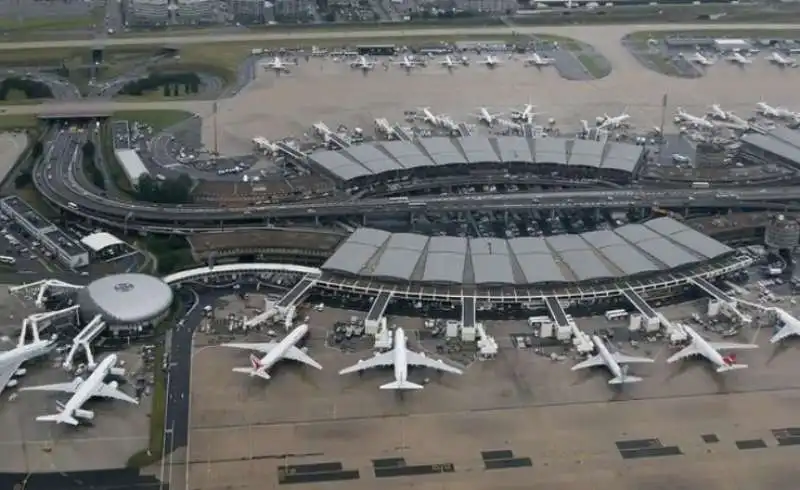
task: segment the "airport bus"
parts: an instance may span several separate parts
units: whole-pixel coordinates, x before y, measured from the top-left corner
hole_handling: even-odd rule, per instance
[[[611,321],[623,319],[627,317],[628,315],[627,311],[623,309],[617,309],[615,310],[610,310],[605,312],[605,316],[607,321]]]
[[[708,189],[710,186],[709,182],[693,182],[692,184],[692,188],[697,189]]]
[[[11,265],[13,265],[16,263],[16,259],[12,257],[8,256],[0,256],[0,263]]]

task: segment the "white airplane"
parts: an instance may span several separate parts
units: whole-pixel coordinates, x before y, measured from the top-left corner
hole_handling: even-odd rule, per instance
[[[502,61],[493,55],[487,55],[485,59],[478,62],[490,68],[495,68],[499,66],[500,66],[501,62]]]
[[[383,353],[378,354],[367,360],[361,360],[356,364],[340,371],[339,375],[343,375],[383,366],[394,366],[395,381],[380,386],[380,389],[403,390],[413,390],[422,389],[424,386],[408,381],[408,366],[421,366],[455,374],[462,374],[462,370],[449,366],[442,361],[430,358],[425,355],[407,350],[407,338],[402,328],[397,328],[395,332],[393,349]]]
[[[276,56],[273,60],[268,62],[263,65],[266,69],[274,70],[277,74],[284,73],[290,73],[289,66],[293,66],[297,63],[282,60],[280,57]]]
[[[40,340],[37,329],[33,326],[32,330],[34,339],[31,343],[25,345],[25,329],[23,328],[19,341],[16,347],[8,351],[0,352],[0,394],[7,387],[15,387],[19,382],[13,378],[27,374],[27,370],[21,367],[23,363],[49,353],[55,345],[54,340]]]
[[[439,64],[449,70],[454,70],[452,69],[458,68],[459,65],[464,63],[458,63],[455,61],[453,59],[450,55],[447,55],[443,60],[439,61]]]
[[[94,419],[94,412],[81,408],[92,397],[112,398],[134,404],[138,404],[138,400],[126,394],[118,389],[118,383],[114,381],[105,384],[104,380],[110,374],[124,374],[124,370],[115,367],[117,360],[117,354],[110,354],[100,363],[86,380],[77,377],[71,382],[20,388],[23,391],[54,391],[72,393],[71,398],[65,403],[57,402],[58,414],[35,417],[37,421],[46,422],[65,423],[75,426],[79,425],[79,419],[90,420]]]
[[[256,376],[268,380],[272,377],[266,372],[275,364],[282,359],[289,359],[306,364],[317,369],[321,370],[322,366],[301,350],[296,347],[297,342],[308,332],[308,325],[304,324],[294,329],[283,339],[279,342],[253,343],[226,343],[221,345],[225,347],[253,350],[265,354],[261,359],[251,353],[250,359],[251,367],[247,368],[234,368],[233,372],[248,374],[252,377]]]
[[[697,128],[712,129],[716,126],[712,122],[704,118],[698,117],[685,112],[682,108],[678,107],[676,113],[675,118],[677,122],[686,123]]]
[[[741,65],[751,64],[752,60],[747,58],[740,53],[735,51],[726,59],[729,61]]]
[[[482,122],[491,127],[496,123],[498,118],[502,114],[493,114],[488,111],[485,107],[480,107],[478,113],[474,115]]]
[[[709,111],[709,115],[716,118],[720,120],[727,120],[729,116],[727,112],[722,109],[718,104],[712,104]]]
[[[780,308],[772,307],[766,310],[774,312],[777,316],[779,321],[784,325],[770,338],[770,342],[774,344],[779,342],[791,336],[800,336],[800,321],[792,315]]]
[[[595,334],[592,338],[597,353],[584,361],[572,367],[572,371],[601,366],[606,366],[614,377],[607,382],[612,385],[640,382],[642,378],[627,375],[627,366],[623,367],[621,365],[636,363],[653,363],[654,361],[648,358],[630,356],[617,352],[611,353],[603,340]]]
[[[690,344],[667,359],[666,363],[673,363],[694,356],[702,356],[715,365],[718,373],[734,370],[747,368],[747,364],[737,364],[735,354],[725,356],[721,355],[719,350],[755,349],[759,346],[755,344],[745,344],[725,342],[709,342],[701,336],[689,326],[683,325],[682,328],[689,334],[690,340]]]
[[[429,107],[424,107],[419,109],[419,112],[421,112],[423,121],[434,126],[440,126],[441,122],[440,118],[432,113]]]
[[[711,58],[707,57],[696,51],[693,55],[686,57],[687,60],[701,65],[708,66],[713,65],[716,61]]]
[[[424,63],[409,56],[405,55],[402,60],[393,62],[393,64],[397,65],[409,71],[415,68],[424,66]]]
[[[775,107],[771,106],[764,102],[760,102],[756,104],[757,112],[767,117],[782,118],[792,119],[796,119],[800,117],[800,113],[794,112],[782,107]]]
[[[532,56],[524,60],[525,66],[545,66],[550,65],[554,62],[554,58],[543,57],[537,53],[533,53]]]
[[[351,69],[359,69],[363,71],[369,71],[374,69],[376,65],[376,62],[369,60],[364,56],[359,56],[358,59],[350,63]]]
[[[612,117],[607,114],[597,118],[598,125],[597,125],[599,129],[616,129],[626,125],[628,120],[630,119],[630,115],[623,111],[620,115]]]
[[[766,59],[771,63],[775,64],[782,67],[791,66],[797,66],[796,60],[790,57],[787,57],[776,51],[773,51]]]
[[[520,121],[528,123],[532,123],[536,116],[542,113],[538,112],[534,112],[536,106],[530,104],[526,104],[522,111],[512,110],[510,115],[513,121]]]

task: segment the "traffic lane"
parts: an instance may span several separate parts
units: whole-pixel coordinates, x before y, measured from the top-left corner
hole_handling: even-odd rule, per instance
[[[198,296],[190,289],[179,290],[179,296],[185,301],[185,292],[192,296],[189,310],[183,312],[176,324],[172,327],[167,376],[168,376],[168,388],[165,419],[165,428],[169,429],[165,436],[165,452],[170,452],[187,445],[189,429],[189,412],[191,380],[192,343],[194,330],[200,323],[202,316],[202,310],[198,306]]]
[[[465,209],[508,209],[521,207],[542,208],[561,208],[594,206],[606,208],[627,205],[641,206],[658,205],[668,206],[683,205],[694,207],[703,204],[719,205],[734,202],[800,199],[800,189],[783,187],[768,189],[728,189],[724,195],[715,191],[683,189],[655,191],[608,190],[604,191],[561,191],[518,194],[474,194],[469,196],[396,199],[372,199],[350,202],[299,203],[231,209],[199,207],[189,205],[175,207],[165,206],[158,208],[154,206],[115,201],[80,190],[69,189],[67,195],[55,196],[74,200],[88,210],[111,216],[124,216],[132,214],[133,218],[182,221],[207,221],[211,219],[221,219],[271,217],[325,216],[340,214],[360,214],[366,212],[382,214],[416,211],[444,212]]]

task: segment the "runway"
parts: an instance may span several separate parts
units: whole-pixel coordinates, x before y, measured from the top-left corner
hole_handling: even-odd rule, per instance
[[[201,33],[180,35],[125,38],[88,39],[76,40],[15,42],[0,43],[0,50],[69,48],[108,46],[123,46],[165,44],[176,45],[233,42],[320,40],[325,39],[371,39],[402,38],[471,35],[510,35],[514,32],[524,34],[552,34],[584,40],[591,44],[594,35],[614,32],[622,34],[638,31],[694,31],[706,29],[725,30],[763,30],[800,29],[800,24],[729,24],[672,24],[584,25],[562,26],[454,28],[406,29],[386,29],[323,31],[304,30],[297,32],[287,32],[271,33],[267,31],[230,34],[205,35]]]

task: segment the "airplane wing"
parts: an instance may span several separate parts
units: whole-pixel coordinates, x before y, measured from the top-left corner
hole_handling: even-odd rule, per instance
[[[268,342],[264,343],[228,343],[222,344],[223,347],[227,347],[240,349],[244,349],[263,353],[267,353],[274,348],[278,344],[275,342]]]
[[[604,366],[605,362],[601,355],[594,355],[579,363],[570,368],[574,371],[594,367]]]
[[[702,353],[696,346],[694,342],[688,346],[673,355],[667,359],[666,363],[671,363],[697,355],[701,355]]]
[[[17,371],[24,361],[23,359],[13,359],[0,363],[0,395],[11,380],[15,372]]]
[[[342,375],[361,371],[377,367],[390,366],[394,364],[394,357],[393,350],[391,350],[386,352],[376,355],[369,359],[360,361],[356,364],[347,368],[341,370],[338,374]]]
[[[111,398],[123,401],[134,404],[138,404],[138,400],[117,389],[116,385],[103,383],[95,390],[94,395],[95,396],[107,398]]]
[[[317,369],[322,370],[322,366],[316,361],[309,356],[301,350],[294,346],[291,346],[283,355],[286,359],[290,359],[295,361],[300,362],[313,367]]]
[[[65,383],[59,383],[35,386],[25,387],[20,388],[20,391],[54,391],[74,394],[78,388],[84,381],[80,378],[76,378],[73,381]]]
[[[612,357],[620,364],[648,363],[653,363],[654,361],[650,358],[631,356],[623,354],[619,352],[612,353]]]
[[[800,326],[793,324],[786,323],[770,339],[770,343],[778,343],[786,338],[791,336],[800,335]],[[0,386],[0,390],[2,390],[2,386]]]
[[[450,366],[442,361],[437,359],[430,358],[422,354],[410,351],[406,351],[407,364],[411,366],[422,366],[438,370],[455,374],[462,374],[463,371],[454,367]]]
[[[708,345],[712,348],[716,350],[734,350],[755,349],[759,347],[758,345],[754,344],[747,344],[724,342],[708,342]]]

